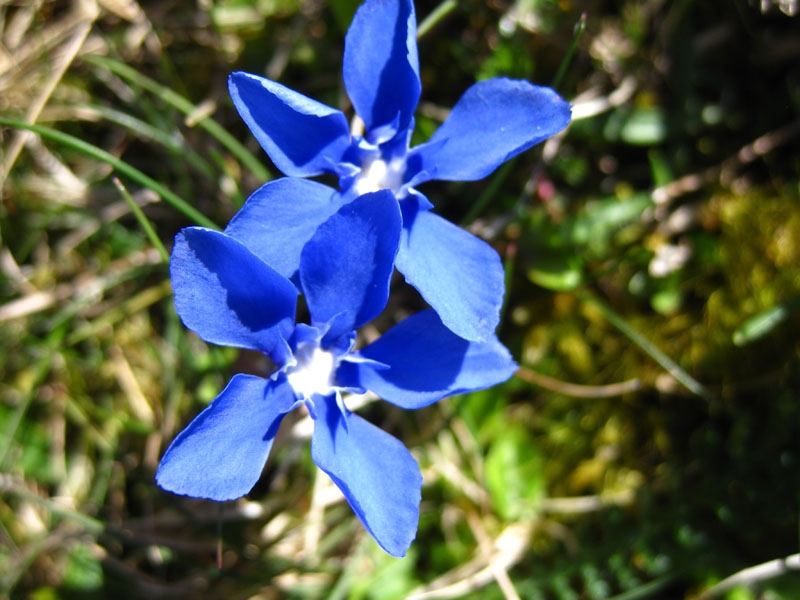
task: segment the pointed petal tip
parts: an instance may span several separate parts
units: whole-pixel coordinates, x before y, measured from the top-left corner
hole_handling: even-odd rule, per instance
[[[191,227],[183,230],[176,235],[169,268],[176,310],[184,324],[206,341],[216,344],[257,350],[269,354],[291,330],[294,322],[297,292],[293,284],[272,269],[236,240],[224,233],[200,227]]]
[[[336,190],[316,181],[290,177],[273,180],[261,186],[250,195],[242,208],[235,214],[226,227],[224,232],[243,244],[254,254],[279,273],[290,280],[294,277],[299,267],[301,252],[316,230],[342,206],[343,200]]]
[[[404,556],[416,536],[421,498],[422,475],[415,459],[401,442],[356,414],[349,414],[347,428],[344,427],[342,414],[334,402],[317,403],[318,414],[312,440],[312,457],[316,465],[328,475],[342,492],[351,507],[367,530],[383,550],[395,557]]]
[[[373,141],[385,141],[410,124],[421,94],[421,86],[416,38],[416,19],[413,1],[403,0],[388,2],[384,0],[367,0],[358,8],[346,36],[343,69],[345,86],[357,112],[365,122],[369,139]]]
[[[228,87],[234,106],[256,139],[281,172],[289,176],[304,177],[319,175],[331,171],[331,165],[337,164],[350,144],[349,124],[342,112],[310,98],[281,84],[254,74],[237,71],[229,75]]]
[[[405,278],[437,312],[443,323],[457,335],[468,340],[482,342],[492,338],[499,322],[505,289],[505,278],[502,262],[497,252],[487,243],[430,211],[410,209],[403,211],[403,228],[400,246],[395,265]]]
[[[494,386],[509,379],[518,367],[509,352],[493,334],[486,342],[469,341],[456,335],[445,326],[435,311],[429,309],[413,315],[393,327],[380,338],[363,349],[360,355],[389,366],[389,369],[375,370],[369,362],[355,365],[357,382],[387,401],[405,409],[419,409],[452,395],[466,393]]]
[[[238,374],[234,376],[222,392],[176,436],[162,457],[156,473],[156,483],[163,489],[175,494],[218,501],[232,500],[246,495],[257,482],[269,455],[278,428],[287,411],[295,404],[294,394],[290,386],[254,376]]]
[[[223,502],[235,500],[244,496],[249,490],[242,493],[232,492],[221,490],[211,490],[204,488],[197,488],[193,486],[177,480],[173,474],[164,469],[159,466],[155,476],[155,481],[158,487],[165,491],[175,495],[218,502]]]
[[[397,201],[389,190],[383,190],[361,196],[341,207],[339,211],[319,227],[302,251],[300,259],[300,280],[312,318],[315,323],[328,323],[330,327],[325,339],[333,340],[363,325],[378,315],[384,308],[388,299],[390,282],[400,237],[401,217]]]
[[[485,178],[502,163],[563,130],[571,121],[571,106],[550,87],[535,85],[527,81],[504,78],[494,78],[474,83],[460,98],[443,124],[426,143],[412,149],[408,160],[415,160],[419,170],[439,180],[470,181]]]

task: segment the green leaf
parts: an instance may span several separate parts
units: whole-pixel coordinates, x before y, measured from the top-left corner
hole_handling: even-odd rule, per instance
[[[668,130],[665,115],[663,109],[659,107],[640,107],[628,112],[621,111],[613,115],[608,121],[604,130],[604,136],[610,141],[615,141],[619,139],[629,144],[639,146],[650,146],[662,143],[666,138]]]
[[[530,281],[544,288],[555,291],[572,291],[583,283],[583,264],[580,258],[571,254],[558,254],[554,253],[536,257],[531,261],[532,265],[526,273]]]
[[[90,547],[82,543],[70,553],[69,560],[65,573],[64,586],[71,592],[81,592],[86,593],[100,590],[103,584],[103,571],[97,557],[92,552]]]
[[[587,246],[600,256],[606,252],[614,235],[622,228],[638,221],[645,210],[652,206],[652,201],[648,194],[638,194],[624,200],[615,197],[611,197],[589,202],[576,218],[571,228],[570,235],[571,242],[577,246]]]
[[[744,346],[765,336],[786,320],[792,313],[800,308],[800,295],[790,300],[781,304],[761,312],[749,318],[737,329],[733,332],[733,341],[736,346]]]
[[[678,287],[669,287],[658,291],[651,296],[651,305],[656,312],[663,315],[669,315],[673,314],[681,307],[683,300],[683,295],[681,291]]]
[[[495,508],[502,517],[510,520],[519,518],[534,511],[539,501],[544,497],[546,488],[544,469],[544,461],[529,431],[519,426],[509,426],[503,430],[503,434],[496,437],[489,449],[485,463],[486,483]]]

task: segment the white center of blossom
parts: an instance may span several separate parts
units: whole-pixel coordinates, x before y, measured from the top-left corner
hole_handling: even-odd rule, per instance
[[[388,189],[397,194],[400,190],[403,184],[403,178],[405,171],[405,161],[401,160],[395,160],[388,162],[379,158],[367,160],[362,166],[361,172],[357,177],[354,186],[355,190],[359,195],[384,189]]]
[[[334,391],[333,383],[336,360],[333,354],[320,348],[314,344],[302,344],[295,353],[297,364],[287,370],[287,380],[296,393],[305,398],[310,398],[313,394],[327,395]]]

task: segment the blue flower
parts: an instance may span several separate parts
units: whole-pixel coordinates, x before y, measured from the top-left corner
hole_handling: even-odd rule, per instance
[[[401,203],[403,226],[396,267],[434,309],[449,328],[464,338],[481,341],[490,337],[497,326],[504,291],[502,266],[498,254],[488,245],[429,211],[432,205],[415,187],[428,180],[468,181],[483,178],[508,159],[562,130],[570,122],[571,107],[551,89],[501,77],[479,82],[470,87],[453,108],[445,122],[425,144],[408,149],[414,125],[413,115],[421,95],[414,7],[410,0],[367,0],[356,13],[346,38],[343,66],[344,86],[365,128],[364,135],[351,135],[345,114],[274,82],[250,73],[236,72],[229,77],[229,90],[237,110],[278,169],[288,176],[307,177],[328,173],[338,176],[341,191],[346,197],[380,189],[390,189]],[[284,213],[286,228],[292,228],[293,214]],[[239,230],[236,235],[252,238]]]
[[[400,210],[391,193],[382,190],[346,203],[324,221],[304,244],[300,254],[298,279],[310,316],[310,324],[295,324],[297,287],[238,241],[225,233],[192,226],[177,234],[170,265],[176,308],[185,325],[210,343],[257,350],[270,357],[278,369],[267,378],[237,373],[226,387],[173,441],[161,460],[155,479],[162,488],[177,494],[223,501],[238,498],[249,492],[259,478],[282,418],[290,411],[304,405],[315,422],[310,451],[315,464],[332,478],[375,541],[390,555],[403,556],[416,534],[422,479],[417,463],[401,442],[345,408],[342,392],[372,392],[405,409],[421,408],[449,395],[489,387],[510,377],[516,366],[506,350],[494,336],[485,342],[469,342],[450,332],[432,310],[421,311],[397,324],[376,341],[357,351],[355,330],[379,314],[385,306],[401,227]],[[301,187],[311,182],[292,181]]]

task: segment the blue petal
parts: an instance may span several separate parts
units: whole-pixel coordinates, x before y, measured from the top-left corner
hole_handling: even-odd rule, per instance
[[[406,409],[421,408],[448,396],[487,388],[507,380],[516,370],[517,366],[504,346],[493,335],[487,342],[470,342],[457,336],[444,326],[434,311],[426,310],[404,320],[360,352],[358,356],[379,362],[377,366],[368,361],[356,363],[359,383],[384,399]]]
[[[300,269],[301,286],[307,302],[313,326],[329,325],[324,339],[332,341],[369,321],[382,311],[388,299],[389,285],[400,235],[401,217],[397,201],[389,190],[366,194],[343,206],[336,214],[321,225],[302,251]]]
[[[453,108],[448,118],[426,144],[413,148],[408,161],[422,160],[418,168],[429,179],[461,181],[482,179],[505,161],[557,133],[567,126],[571,118],[571,107],[550,88],[533,85],[525,81],[497,78],[476,83],[468,89]]]
[[[282,85],[259,76],[243,72],[234,72],[228,77],[229,92],[240,115],[262,147],[278,168],[286,175],[300,177],[312,176],[335,171],[335,166],[350,143],[349,125],[342,112],[311,99]]]
[[[176,237],[170,263],[170,273],[177,312],[186,326],[210,343],[258,350],[265,353],[282,352],[294,325],[297,291],[291,282],[273,270],[236,240],[222,233],[199,227],[183,229]],[[280,360],[280,355],[273,354],[273,359]]]
[[[469,340],[482,341],[490,338],[499,322],[499,312],[502,305],[504,290],[504,272],[498,253],[486,243],[464,230],[426,210],[417,211],[409,204],[405,204],[403,215],[403,227],[396,266],[406,279],[438,313],[444,324],[456,334]]]
[[[379,143],[387,140],[408,127],[419,100],[421,88],[416,40],[416,23],[413,2],[409,0],[366,0],[357,11],[346,36],[343,69],[343,76],[346,89],[356,111],[366,125],[367,138],[373,143]]]
[[[156,483],[164,489],[177,494],[220,501],[232,500],[248,493],[258,480],[265,464],[282,418],[296,403],[294,393],[285,381],[266,380],[258,377],[238,374],[234,376],[226,387],[173,441],[162,458],[156,474]]]
[[[254,192],[225,228],[225,233],[236,239],[280,274],[287,278],[292,278],[299,268],[301,251],[320,225],[342,206],[342,198],[335,190],[317,182],[294,178],[282,178],[265,184]]]
[[[387,553],[397,557],[404,556],[416,534],[421,496],[422,476],[415,460],[401,442],[355,414],[347,414],[347,425],[335,399],[335,394],[315,401],[316,422],[312,440],[312,458],[319,468],[329,475],[342,492],[353,510],[376,541]]]

